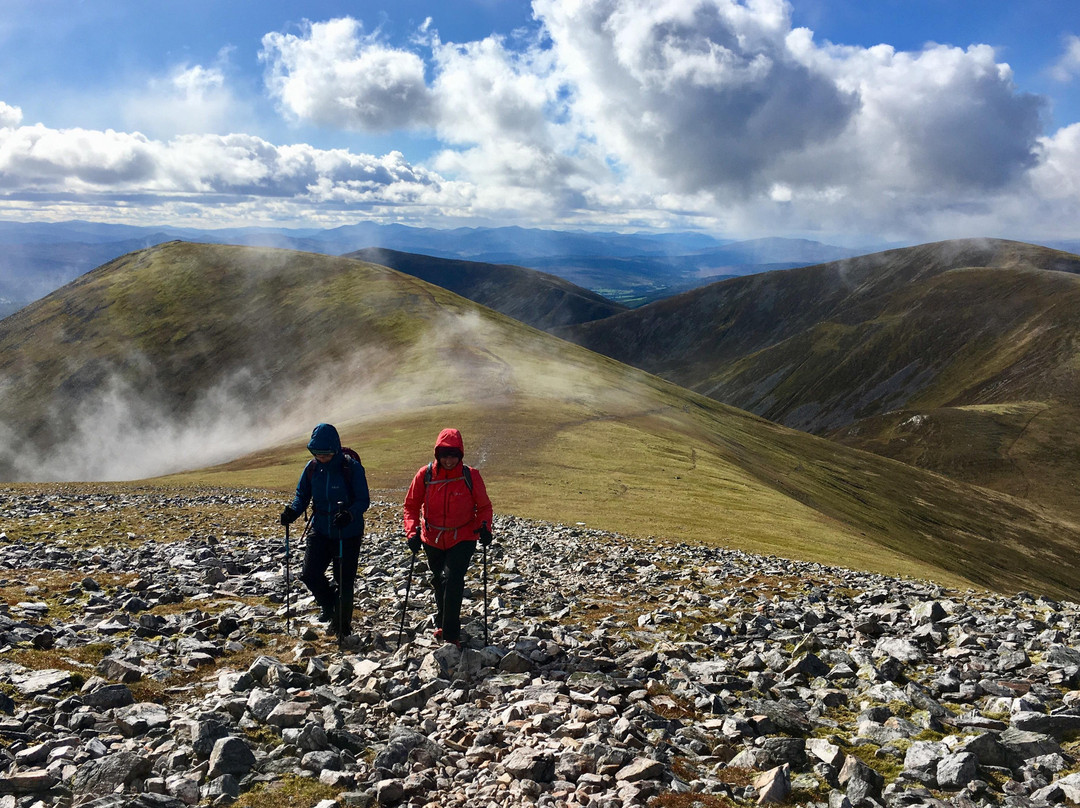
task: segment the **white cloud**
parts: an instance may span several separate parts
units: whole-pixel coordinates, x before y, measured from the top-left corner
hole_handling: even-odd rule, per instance
[[[68,130],[55,130],[39,125],[0,130],[0,172],[5,178],[5,193],[10,194],[24,192],[80,192],[102,187],[149,187],[153,185],[156,173],[156,145],[141,135],[114,132],[76,129]]]
[[[1051,69],[1051,76],[1056,80],[1062,82],[1069,82],[1080,73],[1080,36],[1070,35],[1065,38],[1064,52]]]
[[[20,125],[23,117],[22,111],[19,107],[8,105],[0,100],[0,128],[13,128]]]
[[[301,144],[279,145],[227,125],[248,113],[229,90],[227,54],[214,66],[183,66],[132,103],[133,133],[22,127],[17,108],[0,106],[0,163],[7,203],[51,193],[71,210],[88,202],[87,192],[110,206],[137,201],[143,211],[189,211],[199,204],[240,216],[335,224],[351,211],[413,223],[485,222],[622,227],[700,226],[733,235],[792,233],[901,239],[976,234],[1025,235],[1023,228],[1071,235],[1080,177],[1072,128],[1045,136],[1041,128],[1042,99],[1016,89],[1011,71],[988,45],[928,46],[913,52],[818,43],[809,29],[792,29],[790,6],[782,0],[533,0],[537,30],[464,43],[442,42],[433,22],[426,21],[407,48],[393,46],[352,18],[306,23],[297,33],[270,33],[261,39],[266,88],[282,114],[332,140],[333,131],[408,134],[405,145],[424,139],[426,152],[420,160],[404,146],[381,156]]]
[[[240,99],[229,86],[227,76],[229,49],[220,52],[216,65],[209,66],[184,64],[174,66],[168,75],[148,78],[144,88],[125,95],[118,102],[126,129],[141,132],[153,138],[166,139],[177,135],[214,133],[221,134],[237,131],[250,124],[254,114],[250,102]]]
[[[1032,172],[1032,182],[1039,198],[1055,204],[1070,202],[1075,206],[1080,206],[1080,122],[1061,129],[1052,136],[1040,139],[1041,158],[1039,166]]]
[[[426,83],[424,62],[416,54],[383,46],[374,36],[363,36],[359,22],[350,18],[340,18],[321,23],[308,23],[303,36],[275,33],[264,35],[260,57],[267,65],[267,84],[284,111],[293,117],[322,126],[376,132],[426,126],[430,120],[431,95]]]
[[[396,151],[382,157],[354,154],[344,150],[321,150],[305,144],[278,146],[251,135],[185,135],[166,142],[114,131],[54,130],[40,125],[0,130],[0,176],[4,177],[5,196],[13,199],[41,197],[75,203],[95,194],[100,204],[125,204],[134,198],[150,202],[177,198],[209,208],[249,206],[257,202],[264,210],[278,200],[288,218],[303,218],[303,209],[329,202],[358,207],[375,204],[394,205],[422,197],[427,205],[454,201],[441,199],[442,178],[408,162]],[[460,199],[459,190],[454,190],[453,199]]]
[[[778,0],[755,0],[747,6],[725,0],[688,0],[684,2],[603,2],[588,0],[574,4],[536,0],[534,9],[549,31],[557,58],[572,88],[574,111],[591,136],[629,171],[648,175],[665,190],[684,192],[744,188],[754,185],[756,176],[779,158],[835,136],[845,127],[854,107],[854,99],[828,79],[807,68],[787,51],[784,38],[790,28],[787,6]]]
[[[982,192],[1002,188],[1035,164],[1041,99],[1015,90],[1009,68],[995,62],[993,49],[980,45],[965,49],[932,45],[918,53],[898,52],[885,45],[869,49],[842,47],[816,48],[805,31],[791,35],[792,47],[808,65],[858,96],[860,103],[848,129],[830,145],[829,160],[819,165],[826,175],[857,186],[856,174],[866,186],[913,194],[947,190]]]
[[[440,152],[431,163],[442,174],[466,179],[477,186],[476,202],[490,215],[505,215],[507,207],[518,206],[554,217],[585,205],[582,190],[609,180],[602,156],[596,153],[580,128],[568,118],[569,109],[563,96],[564,84],[550,53],[534,44],[520,51],[510,50],[502,39],[493,37],[467,45],[444,44],[432,39],[436,78],[431,85],[437,112],[435,130],[442,141],[453,146]]]
[[[460,144],[481,144],[491,141],[511,141],[549,148],[552,144],[552,113],[557,107],[558,82],[552,78],[552,66],[545,52],[530,50],[520,53],[509,50],[500,38],[490,37],[481,41],[462,45],[448,44],[433,40],[433,56],[437,74],[432,87],[439,113],[435,123],[439,134],[446,142]]]
[[[557,67],[567,84],[571,115],[617,169],[620,185],[668,202],[696,204],[695,210],[745,233],[799,228],[801,232],[927,233],[936,227],[935,218],[972,227],[998,227],[1004,221],[994,210],[1012,209],[1011,199],[1029,194],[1028,173],[1038,165],[1042,99],[1016,90],[1009,67],[997,62],[992,47],[977,45],[965,49],[931,45],[918,52],[898,52],[886,45],[868,48],[816,44],[811,31],[791,28],[788,5],[780,0],[704,0],[627,2],[534,0],[534,10],[548,30]]]

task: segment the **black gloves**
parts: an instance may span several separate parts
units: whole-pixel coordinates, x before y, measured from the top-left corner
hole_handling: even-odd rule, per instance
[[[418,529],[414,534],[408,537],[407,544],[411,553],[415,555],[420,551],[422,546],[421,531]]]
[[[351,523],[353,519],[351,512],[344,509],[336,513],[333,518],[333,526],[338,529],[343,529]]]
[[[482,545],[486,547],[493,541],[493,536],[485,521],[478,530],[479,538]]]
[[[297,519],[299,515],[298,511],[293,510],[291,506],[286,506],[280,516],[280,522],[283,526],[287,526]]]

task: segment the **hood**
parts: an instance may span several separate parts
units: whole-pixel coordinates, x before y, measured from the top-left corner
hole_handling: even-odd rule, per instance
[[[341,443],[337,430],[333,425],[325,423],[320,423],[313,429],[311,437],[307,445],[308,450],[312,452],[331,452],[335,454],[339,453],[341,449]]]
[[[435,444],[436,451],[440,448],[456,448],[464,454],[464,448],[462,436],[459,430],[452,428],[448,428],[442,430],[439,434]]]

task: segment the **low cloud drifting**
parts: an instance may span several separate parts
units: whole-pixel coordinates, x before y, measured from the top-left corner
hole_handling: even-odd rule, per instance
[[[422,25],[409,48],[392,45],[351,17],[309,23],[297,33],[267,33],[261,42],[267,92],[281,114],[295,123],[345,132],[403,133],[435,139],[443,148],[421,162],[394,151],[379,157],[300,144],[278,145],[248,134],[186,134],[159,140],[135,133],[22,127],[17,108],[0,102],[0,173],[7,202],[44,199],[133,201],[211,211],[214,217],[352,221],[360,214],[420,224],[461,223],[592,224],[614,227],[699,226],[734,235],[815,233],[914,239],[978,234],[1035,237],[1072,236],[1078,200],[1080,164],[1069,129],[1044,133],[1045,100],[1020,90],[991,47],[928,45],[918,52],[817,42],[811,30],[792,27],[790,8],[784,0],[584,0],[574,3],[534,0],[535,31],[462,43],[442,42],[434,20]],[[175,109],[215,109],[229,93],[223,70],[189,66],[172,78]],[[1053,69],[1063,82],[1076,73],[1075,36]]]
[[[363,421],[427,410],[435,423],[448,406],[507,404],[522,394],[536,401],[571,402],[606,411],[636,411],[641,401],[631,385],[597,384],[595,365],[573,362],[587,353],[572,347],[566,355],[551,351],[550,336],[535,341],[471,307],[439,309],[413,344],[390,356],[383,348],[358,348],[321,365],[313,377],[299,378],[294,362],[264,353],[266,342],[253,337],[245,367],[208,382],[196,372],[182,396],[172,393],[152,361],[138,353],[116,357],[92,374],[93,381],[80,386],[75,399],[56,391],[45,411],[34,415],[42,437],[29,438],[0,417],[0,480],[25,482],[134,480],[210,466],[297,440],[297,447],[315,424],[324,421],[364,431]],[[0,377],[0,413],[25,410],[25,402],[13,398],[16,385]],[[434,379],[469,379],[469,384],[432,385]],[[430,447],[402,446],[402,450],[426,453]],[[58,380],[60,388],[70,387],[71,378]],[[80,363],[72,361],[70,371],[76,374]]]

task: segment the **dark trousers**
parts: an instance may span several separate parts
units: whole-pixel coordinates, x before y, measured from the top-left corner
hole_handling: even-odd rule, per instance
[[[353,608],[353,594],[359,555],[360,537],[355,537],[341,541],[318,534],[308,536],[301,577],[324,613],[337,616],[333,626],[347,633],[350,628]],[[327,567],[333,564],[333,578],[336,586],[331,585],[325,574]],[[341,613],[337,612],[339,592],[344,593]]]
[[[435,593],[436,608],[435,625],[443,630],[443,640],[460,642],[461,628],[460,612],[464,593],[464,579],[476,546],[476,541],[463,541],[446,550],[435,548],[426,544],[423,545],[431,575],[431,582]]]

